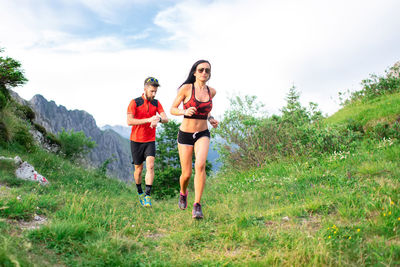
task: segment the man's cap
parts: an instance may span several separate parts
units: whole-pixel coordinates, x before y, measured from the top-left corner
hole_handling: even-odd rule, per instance
[[[160,85],[157,79],[153,77],[149,77],[145,79],[144,83],[145,87],[146,85],[150,85],[155,87],[159,87]]]

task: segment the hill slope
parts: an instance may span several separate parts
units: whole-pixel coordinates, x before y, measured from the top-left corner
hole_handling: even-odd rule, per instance
[[[400,147],[399,140],[387,139],[376,140],[364,139],[354,151],[343,151],[321,157],[281,161],[241,173],[221,173],[208,179],[203,199],[204,221],[192,220],[190,207],[184,211],[179,210],[176,199],[155,201],[153,209],[145,209],[139,206],[135,193],[135,189],[120,182],[108,179],[95,172],[88,172],[44,151],[24,155],[23,159],[31,162],[52,184],[48,187],[42,187],[30,182],[15,181],[11,167],[4,165],[0,170],[0,230],[0,263],[12,266],[16,261],[24,266],[34,265],[103,266],[134,266],[143,265],[166,266],[220,266],[224,265],[257,266],[352,266],[369,265],[400,266]],[[25,229],[22,222],[33,221],[35,213],[48,219],[47,224],[37,229]],[[1,155],[14,156],[16,152],[0,150]],[[192,189],[189,194],[189,203],[193,202],[194,196]],[[375,102],[386,101],[383,97]]]

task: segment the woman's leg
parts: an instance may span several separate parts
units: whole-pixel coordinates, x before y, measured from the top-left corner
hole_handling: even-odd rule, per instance
[[[187,189],[192,172],[192,164],[193,146],[187,145],[183,145],[178,143],[178,148],[182,172],[180,178],[180,192],[185,195],[187,193]]]
[[[195,203],[200,203],[204,188],[206,179],[206,169],[205,171],[206,163],[206,159],[207,159],[210,142],[210,138],[206,137],[201,137],[203,138],[198,139],[194,146],[195,156],[195,176],[194,180],[195,192]]]

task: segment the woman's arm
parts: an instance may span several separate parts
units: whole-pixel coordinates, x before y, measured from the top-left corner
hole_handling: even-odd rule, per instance
[[[172,104],[170,111],[171,114],[177,116],[183,115],[190,116],[191,116],[195,113],[196,109],[195,107],[191,107],[188,109],[179,109],[179,105],[184,101],[188,94],[190,87],[190,86],[185,84],[180,88],[176,97]]]
[[[214,128],[218,127],[219,122],[211,115],[211,113],[208,114],[208,119],[207,119],[213,127]],[[216,94],[216,90],[214,88],[210,88],[211,92],[211,99],[212,97],[213,99]]]

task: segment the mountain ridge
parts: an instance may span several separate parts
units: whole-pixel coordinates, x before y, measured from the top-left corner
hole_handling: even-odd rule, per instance
[[[40,94],[33,96],[31,100],[27,101],[18,96],[18,94],[14,92],[13,96],[18,102],[26,104],[32,107],[36,115],[35,122],[41,125],[49,132],[57,134],[63,129],[67,130],[82,131],[90,138],[98,144],[95,148],[91,150],[87,157],[90,163],[94,167],[99,167],[106,161],[111,159],[107,166],[107,174],[110,176],[116,176],[119,180],[128,181],[132,179],[132,174],[133,168],[131,162],[129,143],[130,142],[111,129],[101,130],[97,125],[93,116],[84,110],[68,110],[65,106],[57,105],[53,100],[49,101]]]

